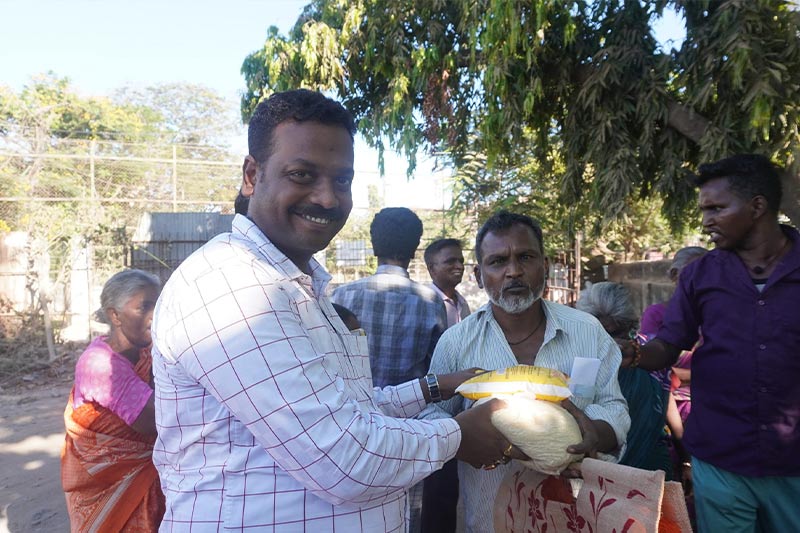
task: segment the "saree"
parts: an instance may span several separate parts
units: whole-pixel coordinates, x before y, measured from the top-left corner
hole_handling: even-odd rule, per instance
[[[664,470],[668,481],[672,479],[672,468],[666,439],[665,426],[666,403],[668,391],[664,391],[658,381],[646,371],[636,368],[620,368],[618,374],[620,389],[628,404],[631,421],[631,427],[627,436],[627,445],[625,453],[620,460],[620,464],[646,470]]]
[[[118,416],[108,409],[90,401],[73,409],[73,398],[75,391],[73,386],[64,414],[66,436],[61,459],[61,479],[73,532],[151,532],[157,530],[165,511],[165,504],[157,472],[152,462],[152,451],[156,435],[144,435],[135,431]],[[149,381],[152,361],[149,350],[143,350],[134,371],[145,381]]]

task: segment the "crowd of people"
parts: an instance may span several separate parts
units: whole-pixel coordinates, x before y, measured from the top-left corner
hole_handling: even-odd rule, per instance
[[[456,387],[479,372],[523,364],[552,368],[571,376],[579,368],[595,369],[563,404],[579,425],[583,440],[568,445],[568,452],[648,470],[663,470],[667,479],[682,480],[700,532],[788,531],[800,528],[800,362],[795,347],[800,338],[800,250],[797,231],[777,222],[782,188],[775,167],[763,156],[741,155],[700,167],[697,182],[704,229],[716,249],[686,248],[676,254],[668,274],[676,289],[670,300],[647,308],[639,320],[629,291],[620,283],[600,282],[584,288],[575,309],[543,299],[547,278],[545,230],[529,216],[500,210],[485,221],[476,234],[474,276],[489,302],[473,311],[457,289],[466,271],[462,242],[451,238],[436,239],[423,252],[432,284],[413,282],[407,270],[420,245],[424,225],[409,208],[385,208],[376,215],[369,230],[379,268],[372,276],[329,290],[330,275],[312,256],[326,247],[346,223],[352,206],[354,122],[342,105],[315,91],[297,90],[276,93],[259,104],[249,124],[248,151],[231,231],[217,236],[179,265],[166,283],[140,270],[116,273],[103,287],[99,316],[110,332],[93,340],[77,363],[74,385],[64,414],[67,433],[62,459],[62,479],[73,531],[274,531],[455,532],[461,515],[465,532],[493,532],[493,500],[503,479],[525,455],[491,424],[491,415],[505,403],[497,398],[477,405],[456,393]]]

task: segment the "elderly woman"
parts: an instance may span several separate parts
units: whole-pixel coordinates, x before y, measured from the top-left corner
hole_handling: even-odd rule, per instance
[[[672,472],[666,434],[664,430],[668,398],[668,393],[663,390],[659,382],[645,370],[634,368],[620,368],[618,378],[621,391],[628,403],[631,425],[627,438],[627,447],[624,455],[620,460],[621,464],[648,470],[664,470],[667,479],[672,479]],[[638,318],[634,309],[629,291],[621,284],[608,282],[601,282],[592,285],[581,293],[576,307],[596,317],[607,332],[615,339],[630,339],[635,337],[638,325]]]
[[[98,531],[148,532],[157,530],[165,509],[164,499],[156,470],[152,462],[152,449],[156,437],[150,351],[151,341],[150,326],[154,308],[160,289],[160,280],[151,274],[137,270],[125,270],[114,275],[106,282],[101,295],[101,309],[96,313],[98,318],[109,325],[108,335],[95,338],[79,358],[75,372],[75,381],[65,411],[66,438],[62,456],[62,482],[73,532]]]

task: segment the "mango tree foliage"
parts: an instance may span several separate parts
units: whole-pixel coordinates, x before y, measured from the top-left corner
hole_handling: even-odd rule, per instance
[[[799,15],[788,1],[769,0],[313,0],[286,37],[272,27],[263,48],[246,57],[242,69],[248,87],[241,104],[245,121],[259,100],[276,91],[298,87],[324,90],[338,97],[356,115],[362,135],[382,152],[385,141],[408,156],[412,171],[418,149],[445,155],[459,169],[475,168],[475,154],[480,154],[482,167],[469,178],[487,187],[524,158],[532,158],[530,179],[552,184],[550,191],[564,206],[582,206],[607,222],[622,217],[638,200],[660,195],[665,213],[676,230],[685,221],[695,193],[687,178],[698,164],[739,152],[760,152],[787,166],[785,212],[796,224],[800,223],[800,180],[798,176],[798,124],[800,77]],[[685,19],[686,39],[678,49],[663,50],[653,37],[653,25],[667,8],[676,10]]]

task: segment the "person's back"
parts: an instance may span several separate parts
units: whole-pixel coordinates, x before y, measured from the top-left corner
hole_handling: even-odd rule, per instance
[[[437,294],[431,289],[406,277],[405,271],[399,267],[383,266],[374,275],[341,287],[334,292],[333,300],[353,311],[367,334],[374,386],[395,385],[427,372],[434,346],[445,328],[442,317],[444,308]]]
[[[374,384],[379,387],[396,384],[426,373],[437,341],[446,327],[446,312],[442,301],[433,289],[410,279],[407,269],[422,236],[422,223],[414,213],[404,208],[387,208],[378,213],[371,224],[372,248],[380,263],[374,275],[339,287],[333,292],[332,300],[350,309],[358,318],[367,335]]]

